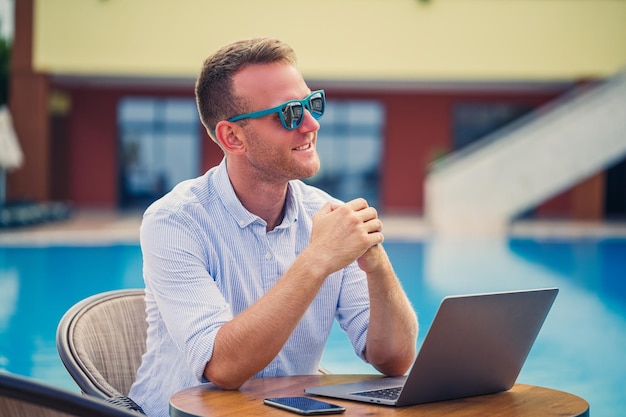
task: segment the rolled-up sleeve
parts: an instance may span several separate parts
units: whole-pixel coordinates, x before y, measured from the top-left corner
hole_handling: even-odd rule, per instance
[[[355,352],[362,360],[366,361],[365,352],[367,333],[369,321],[369,298],[366,275],[358,266],[356,262],[348,266],[344,271],[340,296],[336,314],[336,318],[341,327],[347,334],[353,346]]]

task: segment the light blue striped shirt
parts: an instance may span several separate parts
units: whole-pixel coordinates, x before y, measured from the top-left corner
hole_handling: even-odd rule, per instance
[[[175,392],[205,382],[203,371],[212,354],[216,335],[220,327],[261,298],[286,271],[309,242],[313,216],[326,202],[335,200],[323,191],[298,181],[289,182],[284,220],[273,231],[266,232],[266,222],[245,209],[237,198],[228,177],[225,160],[201,177],[183,182],[146,210],[141,227],[141,246],[143,255],[148,324],[147,349],[130,395],[152,417],[169,416],[168,400]],[[357,354],[363,359],[369,314],[369,300],[365,274],[354,264],[329,276],[295,330],[274,360],[254,377],[308,374],[316,373],[334,318],[338,321],[349,337]]]

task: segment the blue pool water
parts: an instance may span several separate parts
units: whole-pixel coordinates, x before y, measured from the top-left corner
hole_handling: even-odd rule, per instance
[[[519,377],[518,382],[544,386],[571,392],[584,398],[590,403],[592,416],[615,416],[626,408],[626,239],[545,240],[512,239],[473,241],[456,240],[390,241],[385,244],[396,270],[419,316],[421,342],[441,300],[445,295],[557,286],[560,292]],[[78,390],[58,358],[55,341],[56,327],[62,315],[71,305],[92,294],[112,289],[142,287],[140,249],[135,244],[105,246],[0,247],[0,369],[38,379],[74,391]],[[336,327],[331,335],[323,361],[324,366],[334,373],[373,373],[373,369],[356,358],[345,336]]]

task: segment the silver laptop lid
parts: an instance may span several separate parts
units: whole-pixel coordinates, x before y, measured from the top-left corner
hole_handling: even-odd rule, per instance
[[[437,401],[498,392],[510,389],[514,384],[544,322],[558,292],[556,288],[455,296],[444,298],[428,332],[398,400],[398,405],[414,404],[416,392],[420,402]]]
[[[443,299],[397,400],[383,400],[355,394],[356,391],[372,390],[402,384],[404,378],[385,378],[348,384],[329,385],[306,388],[305,393],[389,405],[411,405],[493,393],[510,389],[514,384],[542,326],[558,292],[556,288],[451,296]]]

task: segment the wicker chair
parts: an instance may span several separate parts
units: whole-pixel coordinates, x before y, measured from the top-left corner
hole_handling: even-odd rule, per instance
[[[67,417],[71,416],[80,417],[137,417],[136,412],[117,407],[97,398],[84,396],[44,384],[25,377],[0,372],[0,417]]]
[[[147,328],[144,295],[144,289],[111,290],[110,291],[94,295],[79,302],[69,309],[62,318],[57,329],[57,348],[61,359],[66,368],[83,393],[105,399],[110,402],[135,410],[142,410],[128,396],[143,354],[146,350],[146,340]]]

